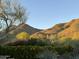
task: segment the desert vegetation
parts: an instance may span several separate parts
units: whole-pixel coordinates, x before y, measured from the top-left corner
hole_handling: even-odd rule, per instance
[[[11,56],[8,58],[21,59],[79,59],[79,29],[78,27],[79,23],[79,19],[75,19],[70,22],[66,23],[57,24],[53,27],[45,30],[39,29],[34,28],[25,23],[27,19],[28,15],[27,17],[27,10],[25,13],[25,10],[20,4],[15,1],[11,0],[0,0],[0,55],[4,55],[3,56],[7,55]]]
[[[50,38],[54,41],[53,42],[49,40],[51,39],[36,39],[38,38],[34,39],[35,38],[31,39],[33,38],[30,39],[30,36],[28,40],[22,40],[10,43],[8,45],[0,46],[0,55],[8,55],[11,57],[9,58],[22,59],[64,59],[62,58],[67,59],[73,59],[71,58],[75,59],[79,58],[79,52],[78,54],[79,50],[79,44],[78,43],[79,41],[72,40],[71,38],[62,38],[62,40],[63,40],[65,41],[60,41],[61,39],[57,39],[54,37],[53,39],[52,37]],[[24,33],[26,34],[25,31]],[[25,36],[24,37],[25,39]]]
[[[22,32],[16,35],[16,39],[21,40],[29,39],[30,34],[29,36],[29,34],[25,32]]]

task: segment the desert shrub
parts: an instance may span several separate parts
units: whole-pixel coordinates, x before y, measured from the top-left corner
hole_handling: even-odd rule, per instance
[[[24,40],[29,39],[30,35],[29,34],[25,32],[22,32],[18,34],[17,33],[16,38],[20,40]]]
[[[27,40],[22,40],[11,43],[6,44],[9,46],[50,46],[51,44],[51,42],[49,40],[45,39],[29,39]]]
[[[78,39],[74,39],[65,37],[65,39],[64,37],[61,41],[60,39],[61,43],[61,46],[72,46],[74,48],[78,48],[79,46],[79,40]]]
[[[28,40],[27,45],[35,45],[42,46],[46,46],[51,45],[51,44],[50,40],[46,39],[37,39],[31,38],[33,39]]]
[[[50,37],[49,38],[52,44],[56,42],[57,42],[58,39],[57,34],[53,34],[55,35],[50,35]]]
[[[73,51],[73,47],[69,46],[62,46],[64,47],[60,46],[62,47],[55,47],[55,49],[58,53],[59,55],[63,55],[63,54],[72,52]]]
[[[68,41],[73,39],[69,37],[68,37],[63,37],[59,38],[60,42],[63,42]]]
[[[3,47],[2,45],[0,48],[0,55],[9,55],[9,56],[14,58],[17,59],[37,59],[39,58],[36,58],[36,56],[39,52],[40,53],[45,50],[45,47],[35,46],[7,46],[9,47],[5,46]]]
[[[9,55],[9,56],[14,58],[17,59],[42,59],[42,55],[43,55],[43,59],[47,59],[45,58],[50,59],[56,57],[59,55],[63,55],[63,54],[72,52],[72,48],[70,47],[63,47],[49,46],[0,46],[0,55]]]
[[[38,54],[37,55],[36,57],[40,59],[57,59],[58,55],[55,51],[50,50],[46,48],[44,51]]]

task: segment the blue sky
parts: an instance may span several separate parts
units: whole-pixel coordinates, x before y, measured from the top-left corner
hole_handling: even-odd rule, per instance
[[[53,26],[58,23],[61,23],[69,21],[75,18],[79,18],[79,0],[21,0],[21,2],[25,9],[27,9],[27,10],[29,14],[28,17],[29,15],[27,22],[28,24],[36,28],[43,29],[49,28]]]

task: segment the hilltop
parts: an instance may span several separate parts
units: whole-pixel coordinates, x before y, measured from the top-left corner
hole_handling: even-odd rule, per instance
[[[36,37],[37,39],[37,37],[42,38],[48,38],[52,35],[58,35],[56,36],[60,38],[65,37],[75,39],[79,39],[79,19],[72,19],[70,22],[57,24],[54,26],[50,28],[36,33],[31,36],[34,38]]]
[[[63,40],[67,38],[71,38],[73,40],[79,40],[79,19],[73,19],[69,22],[57,24],[54,26],[50,28],[43,30],[38,29],[34,28],[27,24],[25,24],[23,23],[17,26],[12,26],[10,29],[9,33],[8,33],[10,38],[7,40],[6,39],[0,40],[0,44],[2,44],[6,42],[8,43],[15,42],[17,43],[18,41],[16,38],[16,35],[22,32],[25,32],[29,34],[30,36],[29,40],[30,39],[45,39],[43,40],[50,39],[48,40],[49,42],[51,38],[51,40],[56,39],[54,40],[59,39],[63,39]],[[5,34],[3,34],[4,32],[3,30],[1,33],[0,31],[1,35],[0,33],[0,38],[4,35],[5,37]],[[23,40],[22,42],[24,42]],[[25,41],[26,41],[26,40],[25,39]],[[20,42],[21,41],[19,41],[19,42]]]

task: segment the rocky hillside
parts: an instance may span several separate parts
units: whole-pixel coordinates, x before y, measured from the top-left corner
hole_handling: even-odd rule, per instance
[[[62,24],[57,24],[53,27],[42,31],[36,33],[31,36],[31,38],[40,38],[47,39],[45,38],[49,39],[49,36],[56,34],[63,30],[64,28],[65,23],[60,23]]]
[[[71,21],[66,24],[65,23],[65,27],[64,25],[65,29],[57,34],[61,37],[68,37],[74,39],[79,39],[79,19],[75,19]]]
[[[61,38],[64,37],[75,39],[79,39],[79,19],[73,19],[72,21],[65,23],[56,24],[55,26],[49,29],[44,30],[36,33],[31,36],[32,37],[36,38],[34,37],[38,38],[36,37],[41,38],[48,38],[52,35],[55,35],[56,33],[57,37]]]
[[[8,33],[13,34],[17,34],[21,32],[27,32],[29,34],[33,34],[39,31],[40,31],[42,30],[38,29],[32,27],[27,24],[23,24],[25,23],[21,24],[18,26],[13,30]]]
[[[55,38],[55,39],[59,38],[59,39],[62,39],[62,38],[70,38],[74,40],[76,39],[76,40],[79,40],[79,19],[74,19],[71,21],[66,23],[60,23],[60,24],[57,24],[54,26],[48,29],[45,29],[45,30],[39,30],[39,29],[34,28],[30,26],[28,24],[25,24],[24,23],[19,25],[19,26],[14,26],[10,28],[9,37],[11,37],[10,40],[8,40],[10,42],[12,41],[13,42],[16,41],[16,39],[15,40],[13,39],[14,36],[13,35],[19,34],[18,33],[20,33],[20,32],[26,32],[31,35],[30,38],[32,38],[33,39],[34,38],[34,39],[52,39],[52,38]],[[0,40],[1,43],[3,41],[3,42],[7,40]],[[2,38],[3,35],[0,34]],[[3,32],[2,33],[3,34]],[[12,35],[12,36],[11,35]],[[11,39],[12,39],[12,40]],[[11,41],[10,40],[11,40]]]

